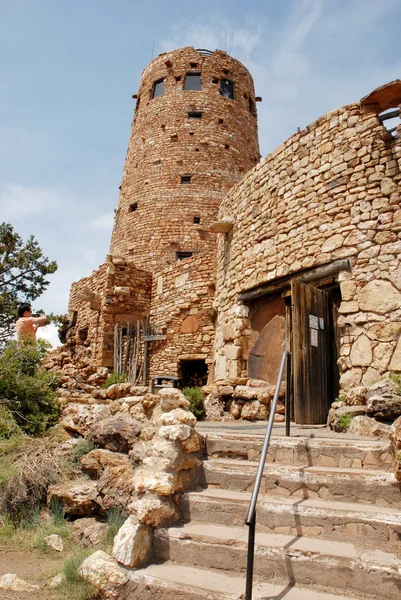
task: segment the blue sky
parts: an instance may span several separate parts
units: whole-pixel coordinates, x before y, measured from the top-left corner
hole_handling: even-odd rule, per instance
[[[134,105],[131,95],[137,91],[141,71],[153,57],[161,52],[188,45],[213,50],[220,47],[245,64],[254,77],[256,92],[264,101],[258,105],[261,154],[266,155],[295,131],[336,107],[358,100],[376,87],[401,76],[400,30],[401,0],[220,0],[185,3],[181,1],[91,0],[0,0],[0,219],[11,223],[24,238],[33,234],[49,258],[58,262],[59,268],[44,296],[34,305],[59,314],[67,311],[69,284],[100,266],[108,252],[113,213],[116,204]]]

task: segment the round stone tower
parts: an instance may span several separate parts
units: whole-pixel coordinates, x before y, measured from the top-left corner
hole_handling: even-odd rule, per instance
[[[220,50],[212,52],[186,47],[159,56],[146,67],[142,74],[123,175],[119,200],[111,243],[110,253],[133,262],[139,268],[155,273],[178,260],[215,249],[215,236],[208,229],[211,223],[216,220],[220,203],[230,188],[244,176],[260,159],[259,153],[254,85],[251,75],[243,65]]]

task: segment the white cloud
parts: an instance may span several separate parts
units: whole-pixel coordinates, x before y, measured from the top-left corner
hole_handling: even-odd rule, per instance
[[[37,338],[45,339],[52,344],[52,348],[55,348],[62,345],[59,340],[56,326],[52,324],[39,328],[37,334]]]
[[[10,183],[6,183],[0,190],[0,204],[2,219],[12,221],[17,218],[24,217],[28,217],[32,215],[39,215],[45,212],[55,212],[61,210],[71,200],[68,194],[60,188],[33,187]]]

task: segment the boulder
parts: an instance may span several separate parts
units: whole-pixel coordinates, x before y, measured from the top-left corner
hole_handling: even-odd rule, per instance
[[[399,395],[400,391],[400,386],[396,382],[389,378],[385,378],[368,387],[366,394],[366,399],[368,400],[373,396],[377,397],[379,396],[386,397],[390,398],[395,395]]]
[[[103,472],[97,484],[98,492],[101,498],[101,504],[103,511],[107,511],[113,508],[118,508],[124,511],[131,498],[135,494],[134,475],[134,467],[130,464],[121,464],[123,465],[113,467],[109,466]]]
[[[64,511],[67,515],[78,516],[86,516],[98,511],[101,506],[101,499],[98,493],[96,482],[83,480],[78,480],[74,482],[67,482],[50,486],[48,490],[48,505],[50,505],[53,498],[56,498],[62,506]]]
[[[182,441],[187,439],[191,436],[192,430],[190,426],[183,424],[178,425],[172,425],[164,426],[160,427],[159,432],[158,430],[158,435],[164,438],[175,441]]]
[[[116,560],[101,550],[100,549],[83,561],[79,569],[79,573],[96,588],[100,589],[104,597],[114,600],[125,597],[124,591],[129,581],[129,577],[125,569],[121,568]]]
[[[138,568],[146,564],[150,557],[152,550],[152,531],[149,526],[139,522],[135,515],[130,515],[120,529],[115,537],[113,547],[113,556],[119,563],[131,568],[133,567]]]
[[[390,420],[392,421],[398,418],[401,414],[401,396],[395,395],[391,397],[383,396],[370,396],[367,402],[368,411],[370,415],[374,416],[375,419],[384,420]]]
[[[134,499],[128,506],[129,512],[135,515],[140,522],[155,528],[160,527],[164,527],[180,519],[180,514],[177,506],[173,499],[169,497],[161,497],[147,492],[143,497]]]
[[[192,429],[190,437],[186,439],[181,441],[181,447],[185,453],[190,454],[200,452],[203,448],[203,438],[199,433]],[[183,468],[181,464],[180,469]]]
[[[63,540],[62,539],[59,535],[55,534],[51,534],[51,535],[45,537],[44,540],[46,544],[49,548],[54,550],[58,552],[62,552],[64,548]]]
[[[242,409],[246,401],[237,399],[232,399],[227,402],[226,407],[226,408],[230,414],[235,418],[233,419],[239,419],[241,416]]]
[[[241,414],[241,418],[252,421],[267,420],[269,415],[269,412],[266,406],[257,400],[253,400],[245,403],[242,409]]]
[[[142,425],[127,414],[123,413],[117,413],[117,414],[101,421],[90,428],[90,433],[95,443],[101,447],[116,452],[123,452],[128,453],[135,443],[142,429]]]
[[[16,592],[35,592],[40,589],[40,586],[38,585],[31,584],[23,580],[18,578],[16,574],[7,573],[0,577],[0,589]]]
[[[366,405],[366,396],[367,388],[363,386],[357,386],[353,385],[355,386],[350,386],[349,390],[345,393],[346,398],[345,402],[347,406],[351,406]]]
[[[195,427],[197,421],[195,416],[191,412],[178,408],[166,413],[163,413],[160,418],[161,425],[174,425],[183,424]]]
[[[137,470],[134,476],[133,481],[137,494],[142,494],[148,492],[152,492],[161,496],[168,496],[180,491],[182,491],[182,481],[178,478],[176,474],[156,470],[159,465],[160,467],[160,458],[159,461],[155,460],[153,464],[146,465],[145,467]]]
[[[106,390],[106,397],[113,400],[121,398],[125,396],[131,395],[132,384],[128,382],[123,383],[118,383],[110,385]]]
[[[391,434],[391,426],[386,425],[378,422],[374,419],[367,416],[360,415],[362,416],[355,416],[351,421],[348,431],[351,434],[365,436],[372,436],[377,437],[381,439],[389,439]]]
[[[179,408],[189,409],[190,405],[189,401],[185,397],[183,393],[179,390],[175,388],[168,388],[160,389],[159,394],[160,400],[160,404],[162,411],[167,412]]]
[[[107,532],[108,526],[105,522],[101,522],[93,518],[82,518],[76,520],[73,524],[73,536],[85,547],[90,547],[98,545],[101,543]]]
[[[100,449],[95,449],[80,458],[82,471],[87,474],[90,478],[95,480],[100,478],[104,470],[108,467],[125,466],[130,467],[130,461],[127,455],[122,453],[112,452],[110,450]]]
[[[205,420],[208,421],[220,421],[224,415],[224,405],[218,392],[212,392],[205,397],[203,404],[204,408]]]
[[[340,432],[347,431],[351,423],[351,419],[357,416],[361,415],[365,416],[368,411],[367,406],[343,406],[335,409],[331,408],[328,415],[328,426],[335,431]]]
[[[88,404],[69,403],[62,411],[61,424],[67,431],[71,431],[82,436],[88,435],[92,426],[111,416],[110,410],[107,405],[97,404],[86,405]]]

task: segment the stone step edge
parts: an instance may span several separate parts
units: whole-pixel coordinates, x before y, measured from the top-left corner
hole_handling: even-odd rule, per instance
[[[390,471],[382,471],[374,469],[361,469],[341,467],[315,466],[283,465],[275,463],[266,463],[264,469],[264,474],[278,474],[282,473],[295,474],[301,473],[304,475],[309,473],[315,475],[336,475],[349,477],[352,476],[364,478],[368,478],[388,484],[392,483],[397,484],[394,474]],[[203,461],[204,468],[213,467],[231,469],[236,472],[240,473],[241,471],[247,473],[256,471],[259,463],[255,461],[244,460],[224,458],[209,458]]]
[[[244,599],[245,583],[245,577],[235,577],[223,571],[181,565],[169,562],[158,565],[152,565],[128,574],[132,581],[145,582],[149,585],[154,585],[166,588],[171,587],[175,588],[179,587],[184,593],[194,589],[205,593],[205,600],[211,598],[210,594],[218,593],[219,600],[240,600]],[[289,589],[287,584],[273,584],[259,582],[255,580],[253,586],[253,600],[266,600],[267,597],[278,598],[285,592],[285,600],[355,600],[355,596],[347,596],[331,594],[313,590],[309,588],[295,586]]]
[[[358,551],[354,544],[350,542],[323,540],[319,538],[295,537],[291,535],[255,532],[255,555],[259,550],[265,554],[270,552],[276,555],[281,552],[288,556],[307,556],[310,560],[314,556],[349,560],[359,562],[367,566],[371,569],[381,569],[394,572],[400,577],[399,557],[391,553],[362,549]],[[224,546],[240,548],[247,552],[248,538],[248,527],[231,527],[200,522],[192,522],[179,527],[172,527],[168,529],[158,529],[155,537],[186,543],[190,541],[197,543],[203,543],[218,547]]]
[[[273,434],[270,440],[270,445],[286,447],[290,447],[308,444],[308,445],[325,446],[333,446],[346,449],[350,447],[355,447],[362,450],[369,448],[388,450],[391,446],[390,441],[381,440],[353,439],[345,439],[347,438],[338,439],[322,437],[311,437],[303,436],[291,437],[275,436]],[[250,441],[254,440],[261,443],[261,448],[265,436],[261,434],[228,433],[202,432],[200,429],[199,433],[207,439],[205,440],[216,441],[221,440],[226,441],[230,440],[239,441],[242,439],[245,441]]]
[[[401,511],[397,508],[386,507],[369,504],[364,504],[356,502],[345,502],[312,498],[304,498],[301,503],[299,497],[291,497],[275,496],[263,493],[260,493],[258,499],[258,506],[263,505],[264,508],[271,507],[275,513],[279,513],[282,507],[286,513],[293,508],[300,510],[311,510],[333,513],[337,516],[345,514],[365,519],[367,522],[374,521],[381,521],[393,525],[399,525],[401,531]],[[247,492],[228,490],[217,488],[211,488],[210,490],[194,491],[184,493],[182,499],[189,502],[193,499],[200,502],[232,502],[241,506],[241,507],[248,506],[251,496],[251,492]]]

